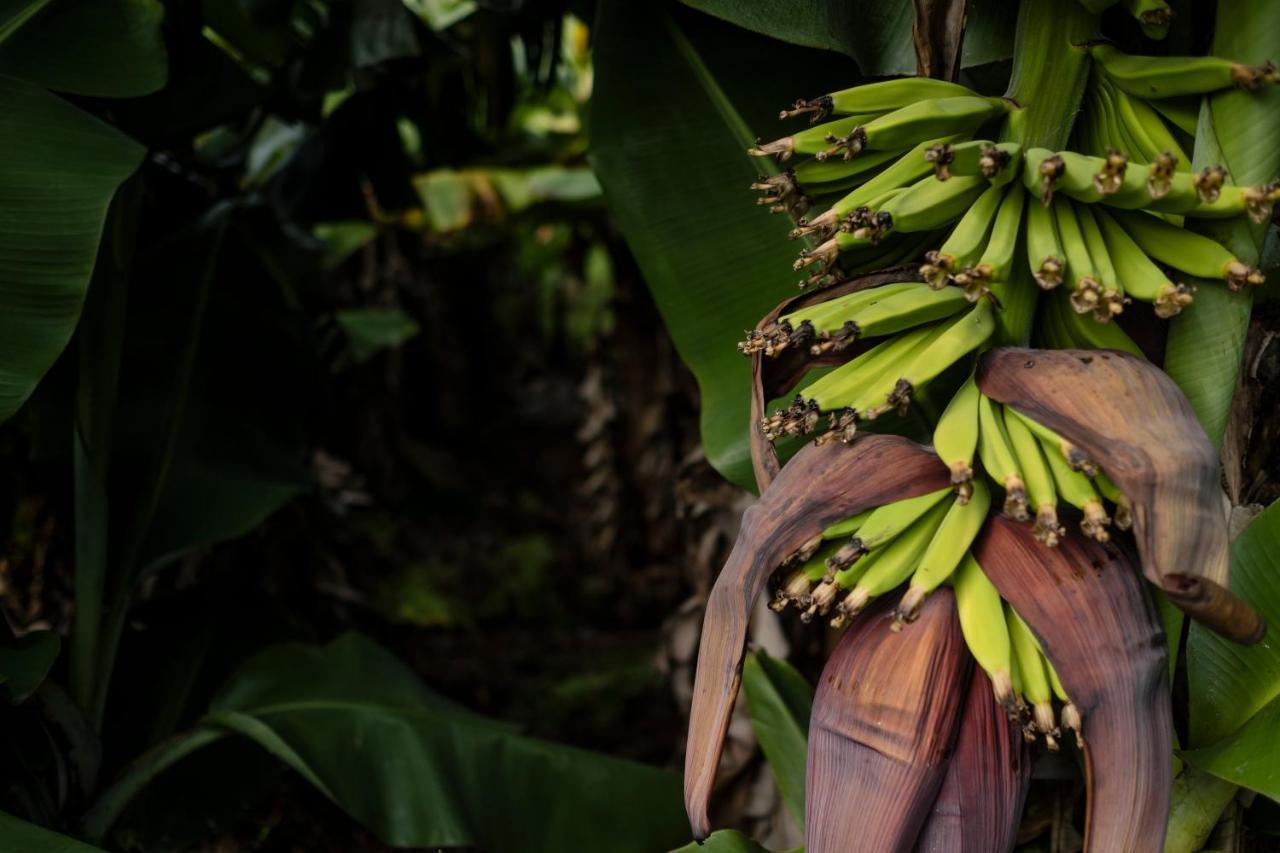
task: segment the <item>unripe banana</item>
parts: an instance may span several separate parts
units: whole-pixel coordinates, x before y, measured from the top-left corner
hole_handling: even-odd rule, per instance
[[[841,141],[846,156],[856,156],[864,150],[896,150],[908,148],[920,139],[948,134],[969,134],[986,122],[1007,111],[1008,105],[1001,99],[971,95],[923,100],[900,108],[879,117],[855,129]]]
[[[1194,288],[1171,282],[1131,237],[1107,212],[1100,209],[1095,212],[1095,219],[1106,241],[1106,247],[1112,259],[1118,278],[1126,283],[1126,292],[1134,297],[1153,304],[1157,317],[1171,318],[1192,302]]]
[[[1067,262],[1067,278],[1070,288],[1070,302],[1076,313],[1088,313],[1094,311],[1102,301],[1104,291],[1091,257],[1074,205],[1066,199],[1060,197],[1053,200],[1052,211]]]
[[[1001,416],[1018,469],[1022,472],[1030,504],[1035,513],[1034,535],[1037,540],[1050,547],[1055,547],[1065,531],[1057,517],[1057,496],[1052,473],[1045,458],[1039,441],[1020,418],[1008,415],[1008,410],[1002,407]]]
[[[991,186],[982,192],[960,219],[940,248],[926,255],[926,263],[921,266],[920,273],[932,287],[942,287],[949,283],[955,273],[977,262],[986,244],[1001,203],[1009,188],[1002,186]]]
[[[965,294],[958,288],[933,289],[921,283],[911,283],[904,287],[879,287],[871,290],[887,290],[882,296],[862,300],[841,311],[824,311],[814,316],[797,321],[792,319],[805,313],[790,315],[779,324],[779,328],[792,330],[784,341],[763,336],[762,352],[767,356],[774,356],[796,345],[804,346],[813,355],[842,351],[861,338],[885,336],[951,316],[963,309],[966,304]],[[739,345],[739,350],[749,354],[754,351],[751,339]]]
[[[867,555],[853,568],[860,571],[860,576],[853,579],[853,588],[839,605],[840,616],[832,623],[838,627],[844,620],[861,612],[871,600],[892,590],[910,577],[955,502],[944,500],[933,507],[914,524],[883,547]],[[848,577],[837,573],[836,581],[841,585]]]
[[[813,587],[823,579],[826,573],[825,560],[838,549],[838,543],[830,542],[823,542],[819,549],[798,568],[794,569],[777,589],[768,607],[776,612],[783,612],[791,603],[803,609],[810,605]]]
[[[1052,445],[1046,445],[1045,457],[1054,476],[1055,487],[1060,498],[1079,509],[1082,513],[1081,530],[1087,535],[1101,542],[1109,541],[1110,535],[1106,528],[1111,522],[1104,509],[1101,498],[1089,478],[1080,472],[1073,470],[1061,454],[1052,452]]]
[[[1022,218],[1027,194],[1019,186],[1013,186],[1006,195],[997,214],[990,238],[976,267],[962,272],[963,278],[956,276],[957,284],[963,286],[969,299],[975,300],[985,294],[990,282],[1007,282],[1012,271],[1013,258],[1017,249],[1022,228]]]
[[[791,233],[793,238],[814,234],[824,237],[830,236],[846,220],[862,208],[867,208],[887,191],[908,186],[931,174],[931,166],[924,160],[923,153],[930,145],[950,143],[960,136],[947,136],[937,139],[931,139],[920,143],[897,159],[892,165],[837,201],[824,213],[811,219],[802,219]],[[881,156],[880,152],[869,152],[864,156],[869,159]],[[856,162],[865,158],[860,157],[848,162]],[[811,162],[831,163],[831,160]],[[796,167],[798,173],[804,163]]]
[[[1062,283],[1066,263],[1056,224],[1050,209],[1041,204],[1030,204],[1027,210],[1026,241],[1028,259],[1033,277],[1042,289],[1051,290]]]
[[[983,177],[956,177],[948,181],[940,182],[930,178],[919,181],[888,203],[879,208],[880,213],[890,216],[889,228],[899,232],[917,232],[937,229],[959,218],[990,185]]]
[[[843,545],[825,562],[831,574],[849,567],[863,555],[876,548],[883,546],[910,527],[928,511],[950,493],[950,489],[944,489],[879,507],[873,510],[850,540]]]
[[[832,193],[862,184],[873,177],[876,172],[902,156],[899,152],[885,151],[881,152],[870,152],[865,156],[846,161],[839,158],[820,160],[809,158],[796,163],[789,171],[790,177],[800,189],[811,195]],[[769,177],[762,177],[759,183],[752,184],[750,188],[767,192],[772,189]],[[770,202],[757,200],[758,204],[766,204]]]
[[[993,402],[981,394],[978,403],[979,437],[979,452],[984,468],[991,477],[1001,483],[1005,491],[1003,513],[1021,522],[1028,519],[1026,486],[1003,424]]]
[[[1133,520],[1131,504],[1127,497],[1109,477],[1100,470],[1094,478],[1094,485],[1103,496],[1115,506],[1114,521],[1116,527],[1121,530],[1127,530],[1131,528]]]
[[[1261,66],[1252,67],[1211,56],[1179,57],[1164,57],[1129,55],[1106,43],[1095,43],[1087,47],[1090,53],[1117,87],[1131,94],[1146,98],[1167,98],[1181,95],[1204,94],[1235,86],[1250,91],[1276,83],[1279,78],[1274,63],[1269,62]]]
[[[1119,325],[1112,323],[1099,323],[1091,318],[1074,311],[1068,303],[1055,301],[1045,306],[1045,313],[1058,323],[1060,332],[1065,336],[1067,342],[1059,348],[1078,349],[1112,349],[1129,353],[1145,360],[1146,356],[1137,344]]]
[[[1266,280],[1262,272],[1243,263],[1222,245],[1208,237],[1175,226],[1155,216],[1140,212],[1115,210],[1109,213],[1145,254],[1158,261],[1195,277],[1224,279],[1231,290],[1239,290],[1245,285],[1260,285]]]
[[[990,302],[985,299],[968,312],[953,320],[942,322],[946,327],[945,331],[899,364],[897,368],[867,388],[866,393],[856,398],[853,408],[865,419],[873,419],[891,409],[905,410],[915,389],[920,387],[985,342],[995,329]]]
[[[955,592],[957,612],[966,643],[975,660],[988,675],[997,701],[1008,710],[1012,708],[1013,698],[1012,669],[1012,650],[1000,595],[970,552],[966,553],[951,580]]]
[[[1004,410],[1006,415],[1011,415],[1019,419],[1046,445],[1046,457],[1057,456],[1066,461],[1070,469],[1083,472],[1087,478],[1096,476],[1098,472],[1097,466],[1085,452],[1046,426],[1008,406]]]
[[[1014,142],[993,143],[987,140],[973,140],[956,144],[942,144],[931,146],[925,153],[926,159],[933,165],[935,177],[941,180],[947,180],[952,176],[984,176],[995,185],[1002,185],[1009,182],[1021,171],[1021,145]]]
[[[1127,299],[1108,248],[1100,228],[1089,205],[1077,205],[1075,209],[1079,226],[1099,281],[1102,286],[1102,293],[1092,313],[1095,320],[1102,323],[1107,323],[1122,312]]]
[[[973,464],[979,433],[978,414],[979,392],[974,378],[970,376],[952,399],[938,421],[933,438],[935,452],[951,471],[951,478],[957,501],[966,502],[972,494]]]
[[[806,114],[811,114],[811,123],[817,123],[831,113],[847,115],[874,112],[888,112],[922,100],[975,95],[972,91],[958,84],[924,77],[906,77],[861,85],[808,100],[799,100],[791,108],[780,111],[780,120]]]
[[[1035,726],[1045,738],[1046,746],[1051,750],[1057,750],[1056,738],[1060,736],[1052,706],[1052,690],[1039,645],[1029,628],[1017,613],[1006,602],[1007,625],[1014,657],[1016,661],[1024,695],[1032,703]]]
[[[937,531],[922,554],[907,589],[894,611],[895,628],[915,620],[926,597],[950,577],[963,558],[984,523],[990,503],[990,492],[985,480],[975,480],[972,497],[967,503],[952,502]]]
[[[833,335],[844,330],[845,323],[857,315],[859,311],[905,290],[924,287],[917,282],[894,282],[855,292],[784,315],[766,328],[747,331],[747,338],[738,344],[738,351],[746,355],[761,353],[768,357],[773,357],[789,349],[815,347],[821,338],[821,351],[838,350],[854,342],[852,337],[842,345],[828,344]]]
[[[1127,198],[1134,192],[1146,192],[1146,178],[1139,170],[1129,170],[1127,157],[1119,151],[1111,150],[1104,156],[1092,156],[1070,151],[1053,152],[1040,148],[1028,150],[1024,159],[1023,182],[1027,189],[1038,194],[1046,205],[1056,191],[1060,191],[1078,200],[1090,203],[1106,201],[1117,194]]]
[[[825,540],[840,539],[854,534],[877,508],[873,507],[848,518],[835,523],[823,530],[821,537]]]
[[[880,112],[851,116],[810,128],[766,143],[757,140],[756,144],[747,150],[748,154],[761,157],[772,156],[779,162],[785,162],[795,154],[814,155],[819,160],[825,160],[842,149],[842,141],[862,126],[881,116]]]
[[[1182,148],[1176,137],[1168,130],[1160,116],[1145,100],[1135,97],[1106,83],[1107,94],[1115,105],[1118,118],[1141,147],[1142,162],[1153,163],[1161,155],[1169,155],[1185,169],[1190,169],[1191,159]],[[1134,152],[1136,158],[1139,152]]]
[[[1075,736],[1077,746],[1083,750],[1084,744],[1082,732],[1082,719],[1079,711],[1071,700],[1062,684],[1056,671],[1041,648],[1042,654],[1042,662],[1050,683],[1054,695],[1062,704],[1060,719],[1062,728],[1072,731]]]

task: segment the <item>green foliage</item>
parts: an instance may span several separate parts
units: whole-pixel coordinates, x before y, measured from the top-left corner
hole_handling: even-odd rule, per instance
[[[743,668],[743,685],[754,730],[789,810],[799,826],[803,827],[805,820],[805,788],[807,753],[807,733],[814,692],[801,674],[784,661],[773,658],[762,651],[747,655]]]
[[[555,851],[570,848],[648,851],[668,849],[687,836],[678,775],[640,765],[524,737],[507,725],[473,715],[429,690],[400,662],[364,637],[348,633],[324,647],[288,644],[265,650],[234,673],[214,700],[199,729],[163,745],[141,759],[103,797],[85,820],[92,836],[102,837],[131,797],[179,759],[231,733],[247,737],[285,763],[387,843],[398,846],[473,846],[495,850]]]
[[[101,853],[100,849],[20,820],[10,815],[0,812],[0,844],[4,849],[26,853]]]
[[[55,632],[45,630],[29,633],[11,642],[0,646],[0,687],[5,693],[9,701],[15,703],[24,701],[35,691],[46,678],[56,662],[61,646],[60,638]]]

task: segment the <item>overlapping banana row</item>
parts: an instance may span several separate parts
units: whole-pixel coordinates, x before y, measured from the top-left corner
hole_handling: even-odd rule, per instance
[[[950,229],[940,247],[927,253],[923,272],[932,286],[959,285],[973,301],[1010,279],[1021,247],[1036,281],[1046,291],[1063,285],[1074,311],[1108,323],[1133,299],[1153,303],[1159,316],[1172,316],[1192,302],[1193,289],[1177,281],[1183,274],[1224,281],[1231,288],[1260,284],[1263,276],[1214,241],[1181,228],[1185,217],[1216,219],[1247,215],[1257,221],[1267,218],[1280,195],[1280,184],[1241,188],[1228,183],[1225,169],[1216,165],[1194,173],[1174,130],[1194,131],[1198,98],[1231,85],[1253,90],[1277,82],[1275,66],[1250,67],[1211,57],[1148,57],[1125,55],[1106,43],[1087,46],[1095,62],[1088,97],[1072,137],[1076,150],[1053,151],[971,138],[984,130],[1015,129],[1019,112],[1004,100],[980,96],[954,84],[915,78],[875,83],[798,103],[782,116],[840,114],[843,118],[752,148],[751,153],[787,161],[797,155],[811,155],[790,169],[752,185],[766,193],[760,201],[799,218],[793,237],[817,241],[802,252],[795,268],[812,270],[801,286],[826,283],[842,269],[856,270],[900,256],[923,236]],[[815,201],[852,187],[818,215],[806,216]]]

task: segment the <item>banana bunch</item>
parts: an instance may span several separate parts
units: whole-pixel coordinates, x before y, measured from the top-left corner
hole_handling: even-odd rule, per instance
[[[990,495],[985,483],[978,482],[967,501],[957,501],[949,487],[880,506],[832,525],[785,560],[782,567],[789,572],[770,605],[779,612],[794,604],[801,611],[802,622],[836,611],[831,626],[840,627],[867,608],[871,602],[907,582],[908,590],[895,611],[896,625],[914,620],[926,596],[946,581],[956,569],[986,518]]]
[[[1003,514],[1019,522],[1034,519],[1034,538],[1052,548],[1065,532],[1059,517],[1059,502],[1064,502],[1081,513],[1080,528],[1088,536],[1104,543],[1110,538],[1109,527],[1129,529],[1133,521],[1129,501],[1087,455],[1048,428],[1016,410],[994,402],[981,394],[971,376],[941,415],[934,433],[934,451],[949,468],[958,502],[966,500],[973,487],[975,466],[980,460],[983,471],[1004,488]],[[1104,501],[1113,504],[1114,512],[1109,515]]]

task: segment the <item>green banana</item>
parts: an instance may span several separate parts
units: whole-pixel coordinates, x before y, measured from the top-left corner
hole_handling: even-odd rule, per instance
[[[840,614],[832,624],[837,627],[845,620],[860,613],[872,599],[890,591],[909,578],[936,534],[954,502],[944,500],[933,507],[914,524],[883,547],[867,555],[855,567],[860,573],[857,577],[836,575],[836,584],[841,585],[846,581],[852,582],[852,589],[839,605]]]
[[[1044,204],[1059,190],[1079,200],[1091,203],[1105,200],[1111,196],[1126,191],[1145,190],[1145,178],[1135,170],[1128,170],[1128,156],[1112,148],[1105,156],[1097,157],[1070,151],[1051,152],[1046,149],[1030,149],[1024,158],[1023,181],[1028,190],[1038,193]]]
[[[912,498],[881,506],[873,510],[850,540],[829,556],[826,565],[830,574],[846,569],[863,555],[876,548],[883,546],[906,530],[951,492],[945,488]]]
[[[1082,513],[1081,529],[1087,535],[1101,542],[1109,541],[1110,535],[1106,528],[1111,522],[1104,509],[1102,501],[1090,479],[1082,473],[1073,470],[1061,454],[1052,452],[1052,446],[1046,444],[1045,457],[1053,474],[1056,490],[1060,498],[1079,509]]]
[[[1208,278],[1222,278],[1233,291],[1248,285],[1260,285],[1266,281],[1262,272],[1242,262],[1223,246],[1211,238],[1175,226],[1157,217],[1138,211],[1110,211],[1111,218],[1118,223],[1144,253],[1155,260],[1195,277]]]
[[[1108,43],[1099,42],[1088,45],[1088,51],[1115,86],[1130,94],[1146,98],[1164,98],[1194,94],[1204,94],[1234,87],[1251,91],[1276,83],[1280,78],[1273,62],[1254,67],[1211,56],[1183,57],[1158,57],[1126,54]]]
[[[811,194],[826,194],[864,183],[883,167],[905,155],[892,151],[870,152],[865,156],[846,161],[841,159],[820,160],[809,158],[798,162],[789,169],[790,177],[798,187]],[[750,188],[765,191],[773,188],[768,185],[752,184]],[[767,182],[770,178],[762,177],[760,181]],[[757,201],[762,205],[770,202]]]
[[[891,150],[906,149],[922,138],[949,134],[968,133],[1008,110],[1007,104],[1001,99],[970,95],[923,100],[904,106],[857,127],[838,142],[846,157],[858,156],[863,150]]]
[[[1163,318],[1173,317],[1193,301],[1194,288],[1183,284],[1175,284],[1169,280],[1125,230],[1105,211],[1099,209],[1095,213],[1095,218],[1105,240],[1107,249],[1113,261],[1118,277],[1126,283],[1126,292],[1138,299],[1152,303],[1157,316]]]
[[[1049,208],[1039,204],[1028,205],[1026,231],[1026,242],[1027,256],[1034,279],[1042,289],[1051,290],[1062,283],[1065,266],[1065,258],[1054,218]]]
[[[1107,323],[1123,311],[1124,305],[1128,302],[1108,247],[1090,205],[1076,205],[1075,210],[1079,225],[1100,283],[1102,287],[1102,293],[1093,310],[1093,317],[1098,322]]]
[[[1102,300],[1103,288],[1098,278],[1075,207],[1066,199],[1059,197],[1052,201],[1052,211],[1067,263],[1067,279],[1070,285],[1070,302],[1076,313],[1088,313],[1094,311]]]
[[[1021,145],[1014,142],[993,143],[987,140],[972,140],[955,144],[938,144],[926,149],[925,156],[927,161],[932,164],[936,178],[945,181],[953,175],[964,176],[981,175],[996,185],[1002,185],[1012,180],[1020,171]]]
[[[1181,147],[1177,139],[1168,129],[1159,113],[1144,100],[1130,95],[1124,91],[1104,83],[1107,93],[1116,107],[1119,120],[1139,144],[1144,163],[1152,163],[1160,156],[1169,156],[1177,163],[1190,165],[1191,159]]]
[[[911,576],[909,586],[893,612],[895,628],[915,620],[926,597],[949,578],[960,563],[985,521],[990,502],[990,492],[985,480],[975,480],[972,497],[965,503],[953,502],[927,547],[921,555],[917,566]]]
[[[933,437],[935,452],[951,471],[951,480],[958,502],[966,502],[972,494],[973,463],[979,435],[978,408],[980,396],[974,377],[970,376],[949,403],[939,419]]]
[[[836,522],[824,529],[821,535],[824,540],[840,539],[854,534],[877,508],[870,508],[846,519]]]
[[[904,192],[879,208],[879,214],[888,215],[888,221],[882,224],[878,222],[874,227],[890,228],[899,232],[915,232],[937,229],[959,218],[973,203],[989,185],[983,177],[957,177],[945,182],[939,182],[930,178],[915,183]]]
[[[978,403],[979,441],[979,452],[984,468],[991,477],[1001,483],[1005,491],[1003,513],[1021,522],[1028,519],[1026,486],[1000,417],[993,402],[981,394]]]
[[[1036,539],[1050,547],[1055,547],[1065,531],[1057,517],[1057,496],[1052,473],[1045,458],[1039,441],[1021,419],[1009,415],[1007,408],[1001,407],[1000,414],[1017,467],[1021,471],[1030,503],[1035,512],[1034,534]]]
[[[1062,348],[1111,349],[1129,353],[1145,360],[1146,356],[1129,335],[1115,323],[1099,323],[1076,312],[1064,301],[1057,304],[1046,306],[1046,313],[1053,315],[1053,319],[1060,324],[1060,330],[1068,342]]]
[[[1114,482],[1103,472],[1099,471],[1094,478],[1094,485],[1103,496],[1115,506],[1114,521],[1115,526],[1121,530],[1127,530],[1131,528],[1133,520],[1131,503]]]
[[[852,406],[861,418],[871,420],[891,409],[905,410],[910,402],[913,392],[986,341],[995,329],[990,302],[983,300],[968,312],[951,321],[944,321],[945,331],[899,364],[894,369],[866,388],[865,393],[856,398]]]
[[[769,142],[757,141],[755,145],[746,150],[749,155],[761,157],[772,157],[779,162],[784,162],[797,154],[814,155],[817,160],[821,161],[842,150],[843,142],[860,127],[880,117],[880,112],[851,116],[804,130]]]
[[[1084,744],[1082,733],[1082,720],[1079,711],[1069,697],[1050,661],[1042,653],[1042,662],[1055,697],[1062,703],[1060,718],[1062,728],[1072,731],[1075,736],[1077,746],[1083,750]]]
[[[833,333],[842,329],[845,322],[864,308],[905,290],[923,287],[917,282],[894,282],[858,291],[784,315],[765,329],[748,330],[746,339],[738,343],[738,351],[746,356],[761,353],[768,357],[773,357],[788,349],[805,346],[824,333]]]
[[[776,612],[782,612],[789,605],[793,603],[800,607],[808,607],[814,584],[820,582],[826,574],[825,560],[838,549],[838,543],[824,542],[801,566],[793,571],[776,591],[768,607]]]
[[[1046,446],[1046,456],[1051,457],[1055,455],[1066,461],[1070,469],[1082,472],[1088,477],[1096,476],[1098,472],[1097,466],[1085,452],[1046,426],[1006,405],[1005,413],[1021,420]]]
[[[1007,625],[1014,657],[1017,664],[1024,695],[1032,704],[1035,726],[1044,737],[1048,749],[1057,750],[1056,738],[1060,736],[1052,706],[1052,690],[1039,645],[1026,623],[1006,602]]]
[[[830,93],[813,99],[799,100],[790,108],[780,111],[780,120],[807,114],[811,115],[811,123],[819,122],[832,113],[848,115],[873,112],[889,112],[919,101],[926,100],[974,95],[973,91],[956,83],[923,77],[906,77],[861,85]]]
[[[977,261],[986,245],[1002,201],[1008,191],[1008,187],[992,185],[983,191],[962,216],[940,248],[926,254],[926,263],[919,268],[922,276],[932,287],[942,287],[951,282],[952,275]]]
[[[1026,194],[1020,187],[1013,186],[1005,196],[998,211],[989,240],[977,265],[972,270],[964,270],[955,277],[956,283],[962,287],[970,301],[979,298],[989,289],[990,282],[1008,282],[1021,233]]]
[[[923,158],[923,152],[934,144],[944,144],[961,137],[948,136],[922,142],[900,157],[891,165],[847,195],[838,200],[824,213],[811,219],[801,219],[790,236],[794,239],[812,234],[825,238],[831,235],[847,219],[864,208],[869,210],[873,202],[887,191],[908,186],[931,174],[931,167]],[[877,152],[869,152],[865,159],[869,159],[879,156]],[[854,163],[865,158],[855,158]]]
[[[1007,709],[1011,709],[1014,701],[1012,679],[1012,649],[1000,595],[971,553],[967,551],[951,580],[955,594],[957,611],[962,631],[971,654],[989,677],[996,700]]]

